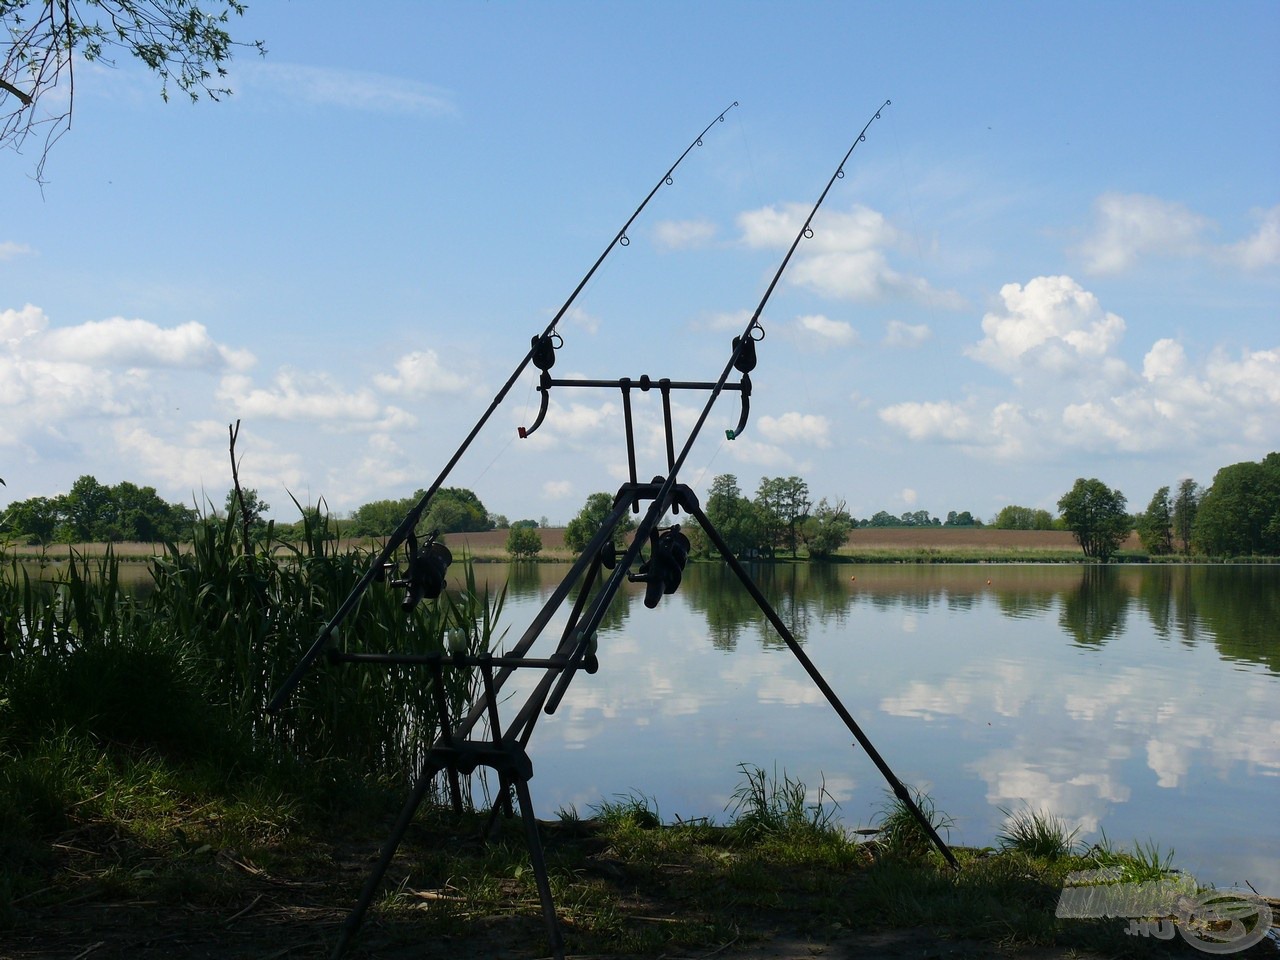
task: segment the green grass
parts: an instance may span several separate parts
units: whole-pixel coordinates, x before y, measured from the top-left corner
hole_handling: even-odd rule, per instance
[[[1045,811],[1022,810],[1014,812],[1002,807],[1001,811],[1005,816],[1005,825],[1002,833],[996,837],[1001,848],[1053,860],[1068,856],[1073,852],[1079,828],[1068,830],[1063,819]]]

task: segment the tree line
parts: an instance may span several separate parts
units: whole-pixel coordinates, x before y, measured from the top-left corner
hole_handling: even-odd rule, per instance
[[[1280,453],[1272,452],[1258,462],[1242,462],[1219,469],[1208,489],[1189,478],[1156,491],[1145,510],[1130,514],[1126,496],[1096,478],[1080,478],[1058,502],[1058,517],[1043,509],[1009,504],[988,522],[997,529],[1071,531],[1087,557],[1106,561],[1135,529],[1150,555],[1280,556]],[[229,491],[221,508],[201,513],[193,507],[165,502],[153,488],[125,481],[106,486],[87,474],[78,479],[67,494],[16,501],[0,512],[0,537],[35,544],[90,542],[181,542],[191,539],[193,525],[202,520],[232,518],[261,535],[268,529],[268,509],[255,490]],[[704,504],[705,513],[737,556],[773,557],[783,553],[821,558],[832,556],[858,527],[965,527],[985,525],[969,511],[950,511],[943,520],[922,509],[895,516],[883,510],[861,520],[850,515],[843,499],[813,501],[807,482],[799,477],[762,477],[752,498],[745,495],[735,474],[714,477]],[[537,528],[548,525],[546,518],[514,521],[488,510],[473,490],[449,486],[436,491],[419,528],[449,533],[510,529],[507,550],[515,557],[534,557],[542,548]],[[388,537],[426,493],[419,489],[412,497],[374,501],[360,506],[334,526],[346,537]],[[583,548],[612,508],[612,494],[594,493],[566,528],[565,545],[578,552]],[[307,519],[321,514],[323,507],[302,507],[304,521],[273,526],[278,539],[300,536]],[[695,552],[708,553],[710,546],[696,524],[685,524]],[[629,514],[618,527],[619,538],[635,527]]]

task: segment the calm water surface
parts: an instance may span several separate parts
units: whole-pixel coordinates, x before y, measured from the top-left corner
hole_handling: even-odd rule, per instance
[[[1080,830],[1081,840],[1154,841],[1201,881],[1280,893],[1280,837],[1274,823],[1280,792],[1280,567],[1146,567],[869,565],[757,568],[752,574],[900,780],[929,793],[955,823],[949,837],[959,844],[989,845],[1002,828],[1001,808],[1049,810]],[[827,788],[847,825],[868,825],[887,798],[883,779],[732,574],[721,565],[691,565],[679,592],[648,611],[638,591],[618,600],[599,638],[600,672],[576,677],[558,713],[541,719],[529,747],[536,774],[530,786],[539,817],[572,806],[584,815],[602,799],[643,793],[665,818],[724,817],[743,762]],[[478,566],[477,573],[510,587],[504,618],[513,644],[568,568],[560,565]],[[549,655],[568,616],[565,606],[530,654]],[[504,715],[523,703],[529,683],[508,683]]]

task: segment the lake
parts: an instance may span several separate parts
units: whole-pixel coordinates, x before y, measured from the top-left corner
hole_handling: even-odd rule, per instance
[[[1152,841],[1201,882],[1280,893],[1280,836],[1274,821],[1280,795],[1280,566],[883,565],[757,565],[751,573],[893,771],[954,820],[948,839],[958,845],[993,845],[1007,810],[1046,810],[1060,817],[1088,844],[1104,836],[1119,846]],[[825,788],[847,826],[870,826],[889,796],[882,778],[727,566],[697,563],[687,569],[680,590],[649,611],[637,586],[618,598],[600,634],[598,674],[578,674],[557,714],[541,718],[530,744],[534,809],[543,819],[571,806],[584,816],[603,799],[645,795],[664,818],[724,818],[744,763]],[[477,565],[477,575],[510,588],[503,619],[512,645],[569,567],[555,564]],[[529,655],[549,656],[568,617],[564,606]],[[505,687],[504,717],[514,714],[531,683],[513,681]]]

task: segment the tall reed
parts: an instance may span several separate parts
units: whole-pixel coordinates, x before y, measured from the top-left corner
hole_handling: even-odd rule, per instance
[[[190,546],[171,546],[151,564],[154,588],[135,592],[121,586],[114,556],[91,562],[75,556],[51,583],[35,579],[13,560],[0,569],[0,714],[9,713],[0,745],[64,730],[81,731],[98,740],[121,740],[185,755],[216,749],[210,734],[220,733],[218,750],[235,741],[253,751],[273,750],[306,764],[332,767],[343,776],[393,783],[409,779],[438,728],[432,679],[424,669],[332,664],[322,657],[278,715],[264,713],[267,702],[374,559],[367,551],[339,551],[327,516],[304,512],[303,538],[291,543],[277,543],[271,533],[246,549],[231,519],[206,518],[197,525]],[[335,638],[337,647],[352,652],[475,653],[494,647],[505,592],[478,591],[468,562],[462,580],[438,599],[405,613],[396,592],[375,583],[347,617]],[[469,670],[445,669],[445,697],[453,717],[478,693],[478,678]]]

